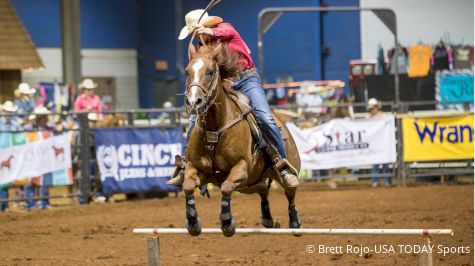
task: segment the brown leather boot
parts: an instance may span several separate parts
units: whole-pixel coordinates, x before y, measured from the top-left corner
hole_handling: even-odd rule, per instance
[[[289,188],[296,188],[299,184],[298,174],[296,169],[285,159],[281,159],[276,162],[275,166],[279,173],[285,186]]]
[[[168,181],[167,182],[168,185],[182,186],[182,185],[184,181],[184,174],[185,170],[186,160],[184,156],[176,155],[175,157],[175,161],[176,167],[173,174],[172,173],[172,178]]]

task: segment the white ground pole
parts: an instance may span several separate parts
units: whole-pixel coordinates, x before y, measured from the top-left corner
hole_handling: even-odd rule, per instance
[[[412,235],[423,236],[423,241],[422,245],[431,245],[430,237],[438,235],[448,235],[453,236],[454,233],[452,229],[344,229],[330,228],[326,229],[312,228],[289,229],[283,228],[237,228],[235,234],[244,234],[248,235],[253,234],[284,235]],[[188,234],[187,228],[135,228],[132,233],[153,235],[147,237],[147,246],[148,266],[160,266],[160,248],[159,235]],[[433,266],[432,253],[422,253],[421,254],[419,265],[428,266]],[[222,234],[222,230],[219,228],[202,228],[201,234]]]

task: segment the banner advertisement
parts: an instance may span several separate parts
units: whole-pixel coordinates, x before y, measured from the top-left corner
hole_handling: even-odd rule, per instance
[[[38,132],[0,133],[0,185],[6,185],[27,179],[35,178],[36,184],[41,185],[69,185],[73,183],[72,172],[71,147],[71,136],[68,132],[60,135],[54,135],[49,131],[41,131]]]
[[[287,124],[293,136],[300,154],[303,169],[326,169],[344,167],[350,167],[377,164],[393,163],[396,162],[396,151],[395,118],[391,115],[388,115],[375,118],[358,120],[335,119],[321,125],[305,129],[300,129],[292,123]]]
[[[182,146],[183,140],[181,128],[161,130],[156,128],[136,128],[132,129],[95,129],[96,155],[102,182],[102,186],[104,194],[109,195],[116,193],[123,193],[155,191],[178,191],[178,187],[166,185],[166,182],[173,172],[175,165],[175,155],[180,155],[182,151]]]
[[[443,160],[470,159],[474,158],[474,148],[473,144],[474,126],[474,115],[451,117],[437,118],[419,118],[407,117],[402,119],[403,135],[404,161],[422,161]]]
[[[452,71],[441,71],[437,72],[436,77],[436,99],[440,104],[436,105],[438,109],[464,110],[464,102],[469,102],[470,110],[473,110],[474,98],[474,75],[472,71],[468,70],[454,70]]]

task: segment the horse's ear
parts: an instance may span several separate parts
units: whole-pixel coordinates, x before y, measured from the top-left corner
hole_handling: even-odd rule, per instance
[[[194,57],[196,53],[196,49],[194,45],[191,43],[190,42],[188,49],[188,55],[190,61],[193,57]]]

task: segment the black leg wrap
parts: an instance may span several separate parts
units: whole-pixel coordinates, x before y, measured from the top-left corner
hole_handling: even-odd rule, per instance
[[[186,228],[187,228],[190,235],[195,236],[199,235],[201,232],[201,223],[196,210],[195,205],[195,200],[194,195],[190,195],[192,196],[185,196],[186,202],[186,220],[187,218],[186,224]]]
[[[270,210],[269,202],[267,200],[265,201],[261,201],[261,205],[262,221],[262,225],[267,228],[273,228],[274,226],[274,224],[272,216]]]
[[[301,227],[301,223],[298,217],[297,209],[296,209],[295,205],[293,205],[288,207],[289,217],[289,228],[299,228]]]
[[[220,218],[221,222],[221,228],[223,232],[223,233],[226,237],[230,237],[234,235],[235,231],[235,224],[233,218],[232,219],[230,200],[231,202],[231,197],[229,197],[223,196],[222,198],[221,207],[222,205]]]

